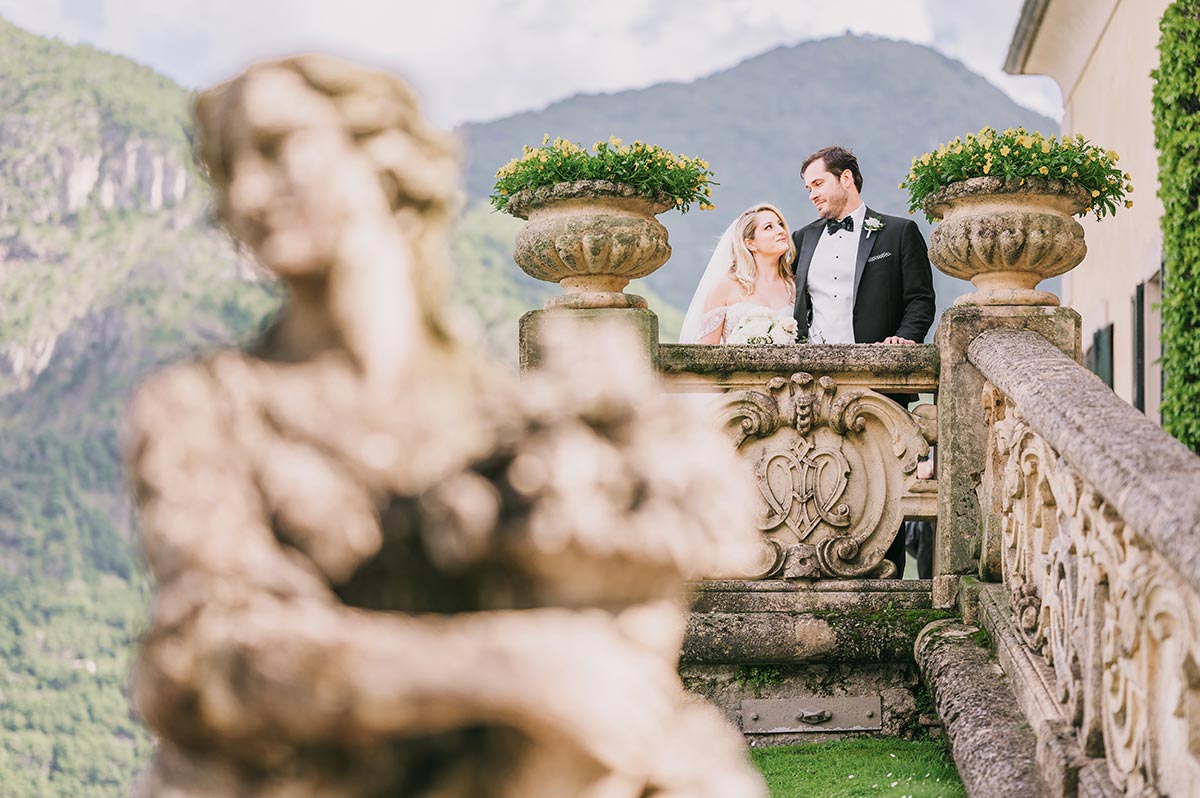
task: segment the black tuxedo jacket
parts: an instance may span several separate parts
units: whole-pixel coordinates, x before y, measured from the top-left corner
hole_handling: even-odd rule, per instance
[[[933,321],[935,309],[932,275],[925,242],[916,223],[909,219],[876,213],[868,207],[863,221],[877,219],[884,226],[868,236],[865,228],[860,236],[855,269],[854,288],[853,325],[856,343],[877,343],[892,335],[923,342]],[[795,317],[798,323],[801,340],[807,339],[812,312],[806,281],[814,252],[825,229],[825,219],[820,219],[792,233],[798,256],[795,266],[796,294]]]

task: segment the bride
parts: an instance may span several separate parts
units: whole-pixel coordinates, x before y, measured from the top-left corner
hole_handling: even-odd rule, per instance
[[[762,203],[747,210],[727,228],[718,243],[693,297],[683,323],[679,342],[707,344],[730,343],[794,342],[796,329],[793,311],[795,300],[795,285],[792,268],[797,254],[784,217],[773,205]]]

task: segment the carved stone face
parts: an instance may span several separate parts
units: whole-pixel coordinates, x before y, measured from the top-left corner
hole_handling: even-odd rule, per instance
[[[226,188],[221,213],[235,235],[253,247],[263,264],[283,277],[315,276],[324,273],[338,256],[343,239],[358,214],[388,213],[373,165],[352,142],[331,103],[304,84],[296,74],[279,70],[266,70],[246,77],[237,100],[243,107],[244,120],[223,131]]]

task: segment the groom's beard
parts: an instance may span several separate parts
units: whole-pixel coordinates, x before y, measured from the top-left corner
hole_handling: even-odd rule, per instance
[[[818,209],[819,218],[828,219],[839,220],[843,217],[845,210],[849,203],[849,192],[842,188],[840,194],[825,198],[825,204]]]

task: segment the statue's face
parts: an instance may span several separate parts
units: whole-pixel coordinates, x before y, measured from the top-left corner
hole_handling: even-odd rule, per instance
[[[326,272],[339,255],[344,234],[355,218],[386,207],[372,164],[351,141],[329,103],[288,73],[261,75],[245,88],[243,119],[233,120],[225,139],[230,152],[226,165],[227,179],[221,211],[232,232],[255,250],[262,264],[284,277],[314,276]]]

